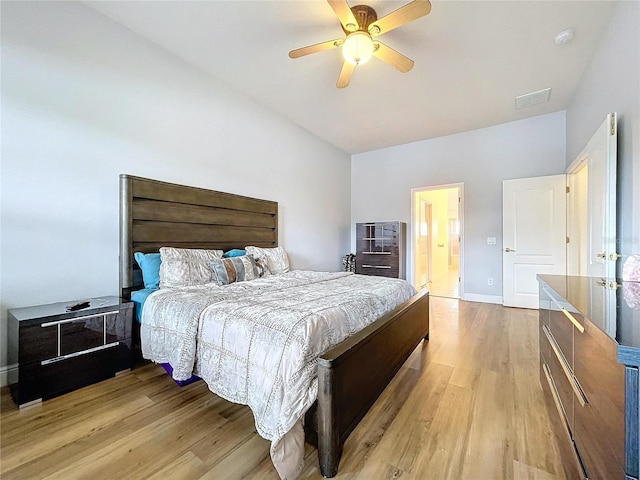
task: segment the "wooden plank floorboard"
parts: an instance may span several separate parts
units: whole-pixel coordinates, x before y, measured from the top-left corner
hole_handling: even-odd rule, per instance
[[[476,480],[565,479],[539,382],[537,312],[443,298],[431,298],[430,341],[420,344],[345,444],[337,479]],[[112,479],[145,480],[176,479],[180,480],[229,479],[267,480],[279,478],[269,458],[269,442],[257,436],[253,416],[247,407],[232,404],[209,392],[203,381],[181,388],[176,386],[158,365],[144,364],[131,372],[19,411],[4,388],[0,400],[0,476],[4,479]],[[300,479],[320,480],[316,448],[305,445],[305,465]]]
[[[352,434],[347,440],[340,467],[340,475],[355,477],[363,468],[382,439],[389,427],[405,404],[405,401],[414,389],[421,376],[421,369],[403,366],[392,382]],[[419,362],[421,350],[417,350],[417,359]]]
[[[150,480],[184,479],[199,478],[206,474],[208,470],[205,464],[194,454],[189,450],[175,460],[158,471],[147,479]]]
[[[422,453],[422,447],[420,439],[422,430],[432,424],[452,370],[450,366],[431,363],[426,368],[421,380],[404,403],[403,407],[383,434],[379,442],[373,451],[356,478],[364,480],[371,478],[377,478],[391,466],[399,471],[404,471],[405,465],[412,465],[416,456]]]

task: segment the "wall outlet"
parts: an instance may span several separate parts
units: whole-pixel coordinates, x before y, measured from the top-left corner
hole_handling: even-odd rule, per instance
[[[489,286],[493,286],[494,283],[493,278],[489,277],[487,280],[487,285]]]

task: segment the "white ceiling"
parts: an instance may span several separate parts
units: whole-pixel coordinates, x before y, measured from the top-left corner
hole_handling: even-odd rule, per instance
[[[433,1],[430,14],[379,37],[380,41],[415,60],[414,70],[404,74],[375,58],[357,68],[347,89],[336,89],[335,84],[343,62],[338,48],[293,60],[288,57],[289,50],[345,36],[329,3],[323,0],[273,1],[118,1],[86,2],[93,8],[329,142],[352,154],[485,127],[565,109],[611,16],[614,3],[609,1]],[[515,96],[547,88],[552,88],[550,102],[519,110],[515,110]],[[349,4],[365,3],[375,9],[379,18],[404,5],[409,1],[355,0]],[[559,46],[554,43],[554,35],[567,28],[575,29],[575,38],[571,43]]]

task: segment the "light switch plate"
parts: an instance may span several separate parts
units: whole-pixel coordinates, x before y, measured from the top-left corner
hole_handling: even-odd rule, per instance
[[[490,245],[495,245],[496,243],[496,237],[487,237],[487,244]]]

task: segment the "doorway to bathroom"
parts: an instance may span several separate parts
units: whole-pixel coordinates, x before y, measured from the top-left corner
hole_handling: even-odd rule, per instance
[[[461,298],[461,279],[462,251],[461,247],[462,231],[462,184],[447,185],[421,188],[412,190],[413,211],[412,226],[413,248],[413,282],[416,289],[428,288],[431,295],[452,298]]]

